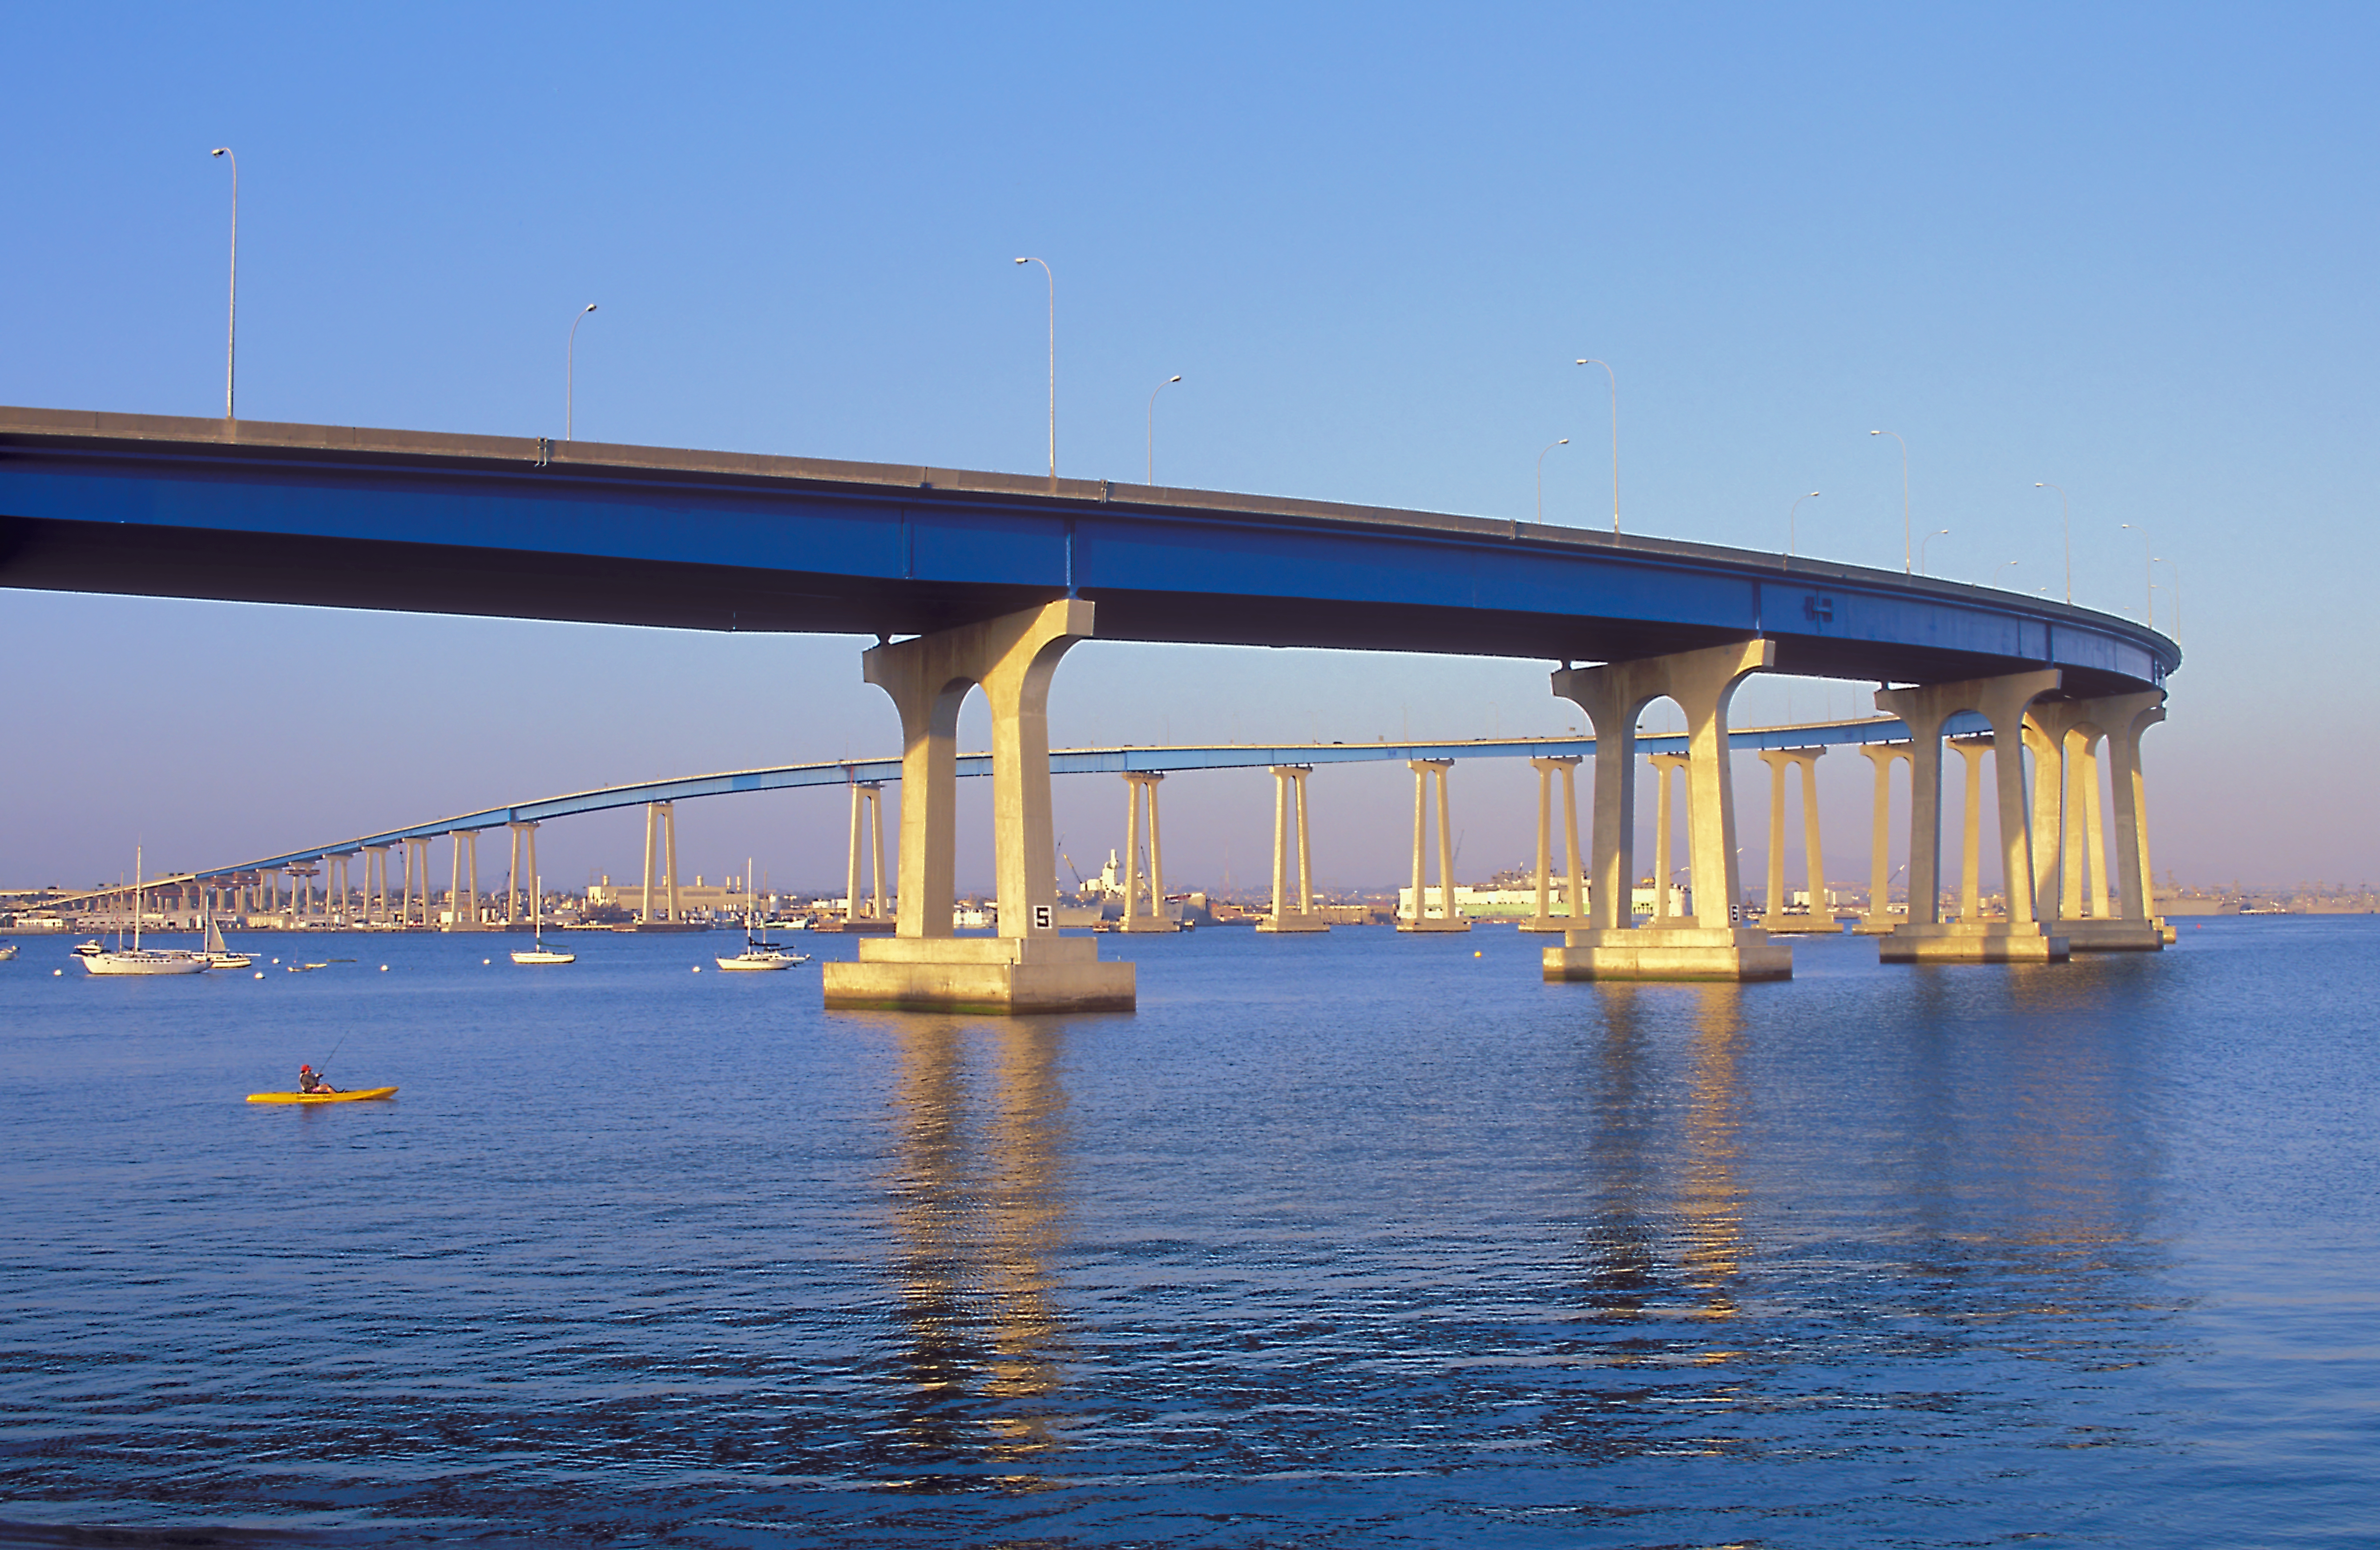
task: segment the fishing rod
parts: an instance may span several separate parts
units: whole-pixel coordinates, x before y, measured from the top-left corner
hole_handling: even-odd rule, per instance
[[[346,1040],[352,1035],[352,1027],[344,1034],[334,1047],[330,1058],[326,1059],[322,1065],[317,1069],[317,1075],[326,1075],[329,1064],[334,1060]]]

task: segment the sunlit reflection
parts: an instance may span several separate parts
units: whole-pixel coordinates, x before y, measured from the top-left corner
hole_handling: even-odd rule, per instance
[[[907,1016],[892,1026],[900,1056],[888,1118],[894,1167],[888,1186],[895,1246],[889,1267],[899,1299],[895,1313],[905,1333],[897,1360],[906,1396],[893,1423],[904,1457],[886,1474],[912,1489],[978,1487],[988,1478],[1016,1489],[1044,1483],[1023,1465],[1059,1446],[1061,1426],[1045,1401],[1059,1388],[1064,1332],[1050,1265],[1062,1245],[1068,1205],[1063,1187],[1065,1095],[1055,1072],[1064,1024],[1022,1018],[970,1026],[955,1020]],[[987,1050],[983,1072],[970,1072],[970,1045]]]
[[[1739,1176],[1743,1151],[1741,1060],[1744,1034],[1741,986],[1715,983],[1698,987],[1691,1084],[1685,1126],[1685,1164],[1680,1201],[1686,1284],[1702,1299],[1697,1317],[1730,1320],[1739,1314],[1733,1288],[1745,1253],[1744,1197]]]
[[[1658,1141],[1650,1133],[1656,1104],[1645,1090],[1646,1060],[1643,1011],[1636,987],[1621,984],[1601,987],[1605,1026],[1595,1055],[1593,1121],[1586,1159],[1589,1185],[1585,1289],[1595,1313],[1605,1318],[1632,1319],[1643,1314],[1657,1287],[1653,1229],[1645,1217]]]

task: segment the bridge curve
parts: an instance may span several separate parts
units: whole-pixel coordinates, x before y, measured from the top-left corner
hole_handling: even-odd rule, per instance
[[[373,848],[657,803],[767,791],[899,782],[903,761],[892,758],[827,761],[634,782],[480,810],[239,863],[152,879],[158,886],[202,882],[249,872],[267,871]],[[1229,745],[1167,746],[1123,745],[1051,751],[1050,768],[1053,774],[1160,772],[1441,759],[1594,757],[1595,738],[1568,737],[1388,744]],[[1877,717],[1730,731],[1731,751],[1903,742],[1910,733],[1900,718]],[[1684,754],[1686,733],[1642,734],[1634,742],[1643,754]],[[992,772],[991,754],[959,755],[956,772],[962,777],[989,777]],[[1945,723],[1950,736],[1989,732],[1989,722],[1978,713],[1965,712]]]
[[[2077,697],[2158,687],[2181,660],[2176,643],[2144,626],[2100,612],[1965,584],[1715,546],[1443,514],[1075,479],[586,442],[0,407],[0,587],[744,631],[910,635],[980,621],[1071,595],[1096,601],[1100,638],[1446,653],[1567,661],[1624,661],[1759,636],[1776,642],[1775,672],[1886,683],[1940,683],[2054,666]]]

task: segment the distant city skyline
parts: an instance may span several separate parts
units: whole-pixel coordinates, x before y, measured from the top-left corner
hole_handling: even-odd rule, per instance
[[[2191,880],[2369,875],[2380,851],[2367,800],[2375,721],[2360,575],[2373,567],[2368,170],[2375,111],[2354,73],[2377,23],[2362,13],[1734,13],[1706,18],[1514,11],[1451,26],[1417,11],[939,18],[929,30],[858,17],[520,9],[474,18],[478,49],[362,17],[241,7],[205,17],[25,12],[11,22],[32,72],[0,107],[18,154],[14,238],[0,252],[0,403],[210,415],[223,403],[229,148],[241,158],[238,405],[242,418],[548,435],[613,441],[1039,472],[1046,458],[1046,297],[1012,260],[1043,254],[1055,279],[1059,471],[1134,480],[1150,454],[1166,482],[1528,518],[1541,454],[1548,520],[1607,526],[1612,482],[1604,359],[1619,382],[1620,507],[1630,531],[1806,553],[1897,568],[1905,545],[1900,448],[1909,446],[1909,540],[1939,575],[2062,596],[2068,495],[2076,602],[2184,630],[2170,721],[2146,743],[2155,867]],[[857,678],[858,638],[739,636],[0,592],[0,707],[13,746],[0,781],[0,884],[91,881],[124,869],[136,839],[176,866],[202,865],[611,781],[896,751],[891,705]],[[1577,723],[1538,663],[1089,643],[1060,672],[1051,729],[1062,744],[1548,734]],[[840,874],[844,811],[819,794],[686,807],[686,870]],[[1269,784],[1259,772],[1168,782],[1168,873],[1207,882],[1256,874],[1269,839]],[[1328,878],[1394,879],[1408,842],[1409,778],[1394,769],[1317,783],[1317,865]],[[1455,778],[1463,871],[1485,875],[1528,854],[1535,797],[1525,767]],[[1870,685],[1755,682],[1737,700],[1743,722],[1865,710]],[[1060,781],[1058,829],[1083,854],[1123,840],[1119,781]],[[617,873],[640,842],[588,818],[549,831],[549,874]],[[1840,760],[1821,769],[1828,826],[1855,837],[1867,786]],[[960,882],[988,882],[989,842],[977,814]],[[164,684],[131,716],[94,684]],[[1764,819],[1756,766],[1738,779],[1754,845]]]

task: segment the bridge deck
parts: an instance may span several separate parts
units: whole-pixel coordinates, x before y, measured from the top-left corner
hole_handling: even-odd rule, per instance
[[[0,407],[0,586],[729,630],[905,635],[965,623],[1073,593],[1097,601],[1101,638],[1394,650],[1583,661],[1626,660],[1761,635],[1778,642],[1778,672],[1880,682],[1933,682],[2058,665],[2071,693],[2094,695],[2158,684],[2180,661],[2173,641],[2123,619],[1989,588],[1706,545],[1459,515],[1084,480],[580,442]]]

